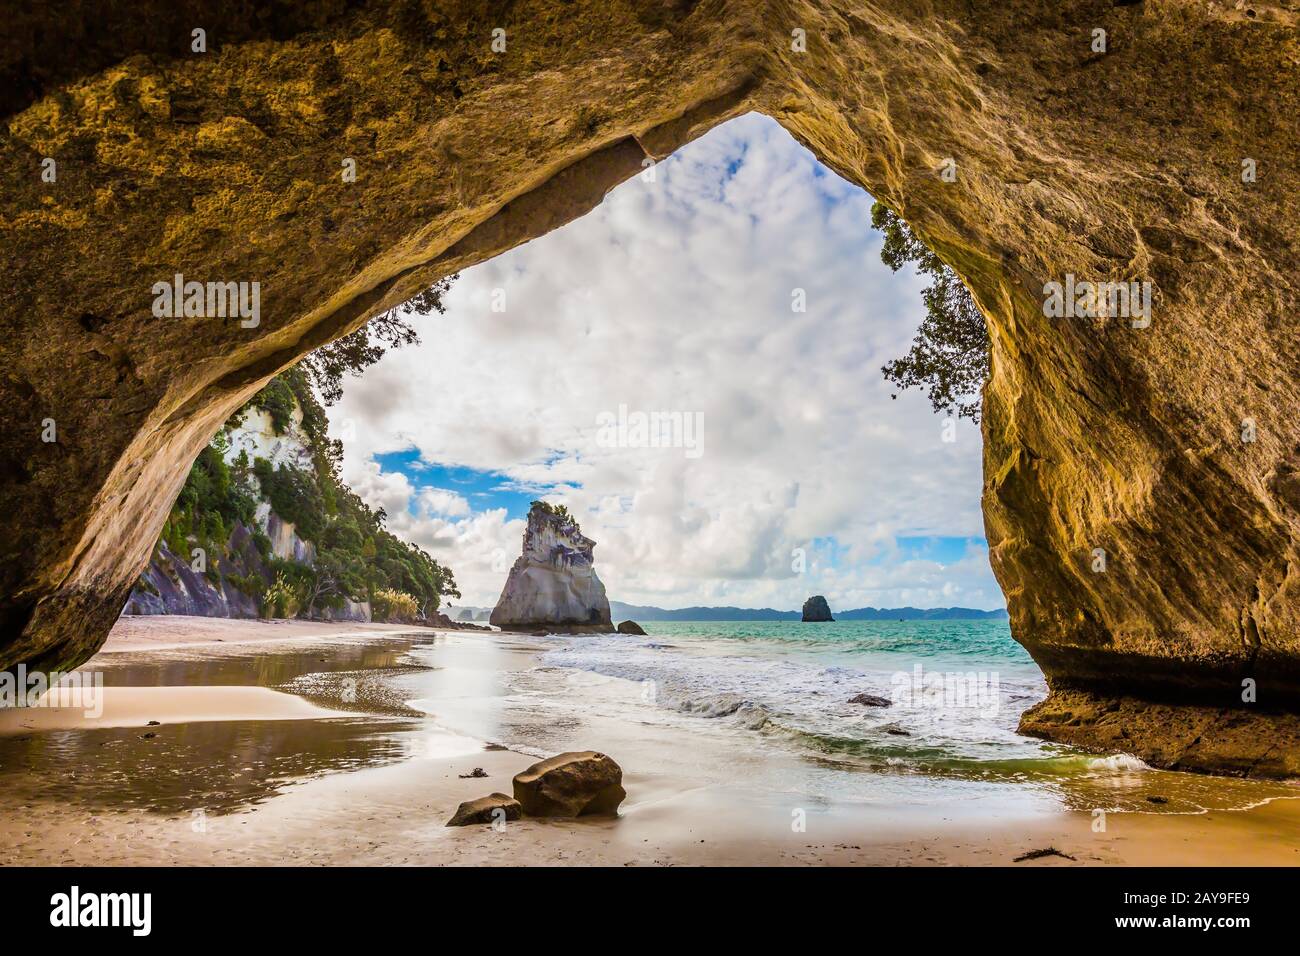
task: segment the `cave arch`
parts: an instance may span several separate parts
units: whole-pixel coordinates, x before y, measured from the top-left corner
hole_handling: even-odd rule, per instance
[[[4,101],[2,230],[7,269],[0,278],[0,666],[70,667],[98,648],[143,564],[190,461],[225,418],[273,373],[429,283],[528,240],[589,210],[616,183],[718,124],[751,109],[772,116],[830,167],[900,212],[965,279],[989,318],[993,366],[986,392],[984,522],[1015,633],[1047,673],[1054,695],[1027,718],[1027,729],[1083,743],[1116,738],[1166,764],[1246,773],[1300,772],[1300,426],[1295,181],[1300,35],[1294,13],[1267,2],[1245,12],[1167,2],[869,4],[609,0],[565,6],[372,1],[277,26],[220,4],[211,50],[131,40],[141,27],[110,21],[83,69],[41,74],[23,34],[67,43],[94,31],[95,3],[79,15],[43,11],[34,33],[13,32],[0,67],[24,80],[25,95]],[[1156,291],[1152,327],[1049,319],[1042,311],[1042,287],[1065,277],[1151,281]],[[149,289],[177,272],[200,281],[260,281],[259,323],[157,319]],[[166,31],[186,26],[145,3],[140,21]],[[490,28],[500,19],[510,41],[504,54],[490,49]],[[1164,708],[1162,720],[1120,719],[1126,708]],[[1107,30],[1109,51],[1091,50],[1092,29]],[[1255,681],[1257,700],[1242,704],[1242,681]],[[1104,573],[1091,570],[1094,550],[1108,554]],[[341,175],[343,160],[355,160],[357,177]]]

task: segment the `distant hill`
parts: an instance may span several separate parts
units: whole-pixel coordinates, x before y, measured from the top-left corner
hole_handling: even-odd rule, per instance
[[[916,608],[911,606],[902,608],[875,608],[869,607],[837,612],[832,611],[837,620],[1004,620],[1010,616],[1005,608],[990,611],[959,607],[935,608]]]
[[[799,610],[785,611],[768,608],[752,609],[733,607],[709,607],[697,606],[678,609],[666,609],[650,606],[635,606],[616,601],[610,601],[611,613],[615,622],[629,619],[639,622],[658,621],[800,621],[802,616]],[[911,607],[889,609],[867,607],[843,611],[831,610],[836,620],[1004,620],[1009,616],[1005,608],[990,611],[957,607],[927,609]]]
[[[487,623],[490,617],[492,608],[486,607],[478,607],[452,604],[446,606],[443,610],[452,621]]]

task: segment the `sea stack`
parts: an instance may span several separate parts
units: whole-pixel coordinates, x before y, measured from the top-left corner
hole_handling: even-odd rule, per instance
[[[811,597],[805,601],[802,611],[802,622],[834,622],[827,600],[824,596],[817,595]]]
[[[596,543],[583,535],[577,523],[565,507],[534,500],[531,506],[521,554],[512,567],[500,598],[490,617],[491,624],[507,630],[545,630],[561,632],[590,632],[613,631],[610,610],[604,586],[595,573],[593,551]]]

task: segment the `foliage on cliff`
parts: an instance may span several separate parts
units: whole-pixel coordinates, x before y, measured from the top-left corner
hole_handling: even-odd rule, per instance
[[[573,520],[572,517],[565,504],[554,504],[541,500],[535,500],[530,503],[530,508],[539,510],[546,514],[558,517],[565,520]]]
[[[380,359],[387,350],[418,343],[419,335],[404,315],[407,310],[418,315],[427,315],[433,312],[446,313],[443,297],[457,276],[451,275],[440,280],[397,308],[382,313],[354,332],[322,347],[305,357],[298,365],[318,391],[325,405],[332,405],[342,396],[342,379],[345,374],[357,374]]]
[[[222,554],[231,531],[237,523],[252,525],[257,502],[237,473],[222,457],[228,446],[228,438],[224,429],[198,456],[164,526],[161,539],[175,555],[189,558],[195,546],[208,554]],[[210,576],[217,574],[211,565],[207,570]],[[266,539],[266,551],[271,542]]]
[[[989,370],[989,340],[985,320],[961,279],[910,230],[905,222],[889,208],[878,202],[872,207],[872,226],[883,231],[885,239],[881,253],[882,261],[895,271],[912,262],[918,272],[931,278],[931,284],[921,293],[927,312],[907,355],[884,364],[882,371],[886,379],[901,389],[917,387],[925,390],[935,412],[955,411],[958,416],[980,421],[981,392]]]
[[[380,591],[409,595],[410,603],[397,602],[406,618],[436,612],[443,596],[460,597],[452,572],[415,545],[404,542],[387,530],[384,510],[370,508],[338,477],[343,445],[327,435],[328,421],[304,371],[297,367],[276,377],[230,420],[196,460],[164,528],[162,539],[173,553],[187,559],[195,546],[206,550],[208,578],[219,581],[235,524],[248,526],[273,578],[233,581],[242,590],[257,589],[266,616],[289,616],[340,607],[345,599],[374,602]],[[312,456],[312,469],[304,470],[258,458],[250,462],[244,450],[228,464],[230,433],[253,407],[266,412],[277,435],[291,428],[294,408],[302,409],[301,428]],[[316,547],[312,564],[271,557],[271,541],[254,523],[254,513],[260,498],[283,520],[293,524],[298,537]]]

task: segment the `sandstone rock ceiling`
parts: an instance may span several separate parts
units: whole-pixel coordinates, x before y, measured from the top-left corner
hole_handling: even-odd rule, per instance
[[[277,370],[428,284],[584,214],[614,185],[725,119],[756,109],[772,116],[837,172],[895,207],[967,281],[990,320],[994,363],[985,395],[985,516],[994,569],[1007,596],[1014,634],[1042,665],[1056,694],[1027,718],[1030,730],[1089,742],[1127,702],[1158,700],[1190,718],[1144,748],[1167,764],[1248,773],[1297,772],[1294,712],[1300,705],[1297,244],[1300,53],[1296,3],[891,1],[879,2],[458,2],[86,3],[6,10],[0,49],[2,317],[0,348],[0,665],[76,665],[98,648],[146,558],[191,460],[228,414]],[[1153,283],[1153,323],[1045,317],[1043,285],[1066,278]],[[259,281],[261,322],[154,317],[151,287],[178,272],[197,281]],[[1233,761],[1198,754],[1191,727],[1248,726]],[[208,52],[191,52],[193,28],[207,29]],[[1257,703],[1240,703],[1245,678],[1258,685]],[[494,27],[506,30],[506,52],[490,49]],[[40,440],[47,418],[57,423],[57,442]],[[57,181],[42,180],[44,159],[56,161]],[[1243,159],[1255,161],[1255,181],[1242,182]],[[339,175],[347,158],[356,161],[355,183]]]

